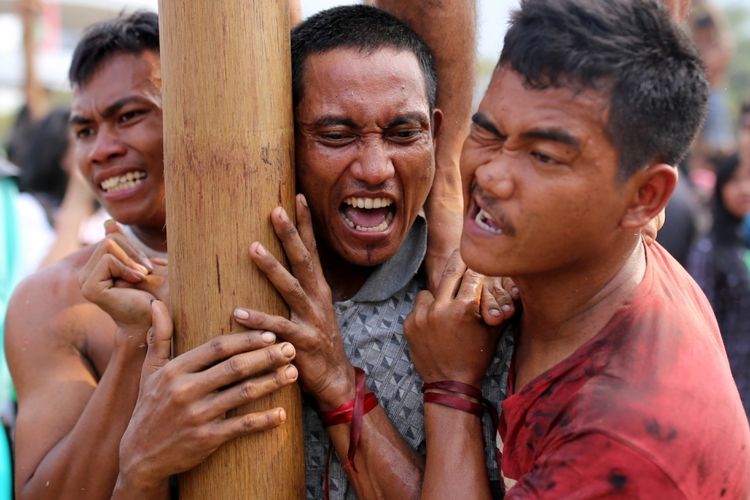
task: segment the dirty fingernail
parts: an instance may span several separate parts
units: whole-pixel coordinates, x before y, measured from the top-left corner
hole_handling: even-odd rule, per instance
[[[489,314],[494,317],[498,317],[502,314],[500,310],[494,307],[489,310]]]
[[[236,308],[233,313],[236,318],[241,319],[247,319],[250,317],[248,312],[244,309]]]
[[[294,347],[290,344],[286,343],[282,345],[282,353],[287,356],[290,357],[294,355],[295,353]]]
[[[291,365],[286,368],[285,372],[286,376],[289,380],[295,380],[297,377],[297,369],[293,366]]]
[[[257,255],[261,256],[265,256],[267,253],[264,247],[259,242],[256,246],[255,251]]]

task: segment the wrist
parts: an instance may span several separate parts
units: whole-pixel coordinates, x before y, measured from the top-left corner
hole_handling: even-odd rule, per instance
[[[169,491],[169,483],[168,479],[164,479],[148,481],[144,481],[140,478],[134,477],[121,471],[119,475],[113,492],[112,499],[125,499],[136,498],[144,500],[162,498],[167,498]]]
[[[325,388],[317,394],[314,395],[320,411],[329,411],[338,408],[355,397],[356,390],[355,377],[355,371],[353,366],[347,362],[340,372],[332,376],[333,382],[327,384]]]

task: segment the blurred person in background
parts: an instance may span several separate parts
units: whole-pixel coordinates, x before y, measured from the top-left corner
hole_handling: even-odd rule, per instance
[[[702,288],[715,311],[732,371],[740,393],[746,413],[750,416],[750,274],[748,266],[750,257],[741,235],[743,218],[750,212],[750,162],[741,163],[737,154],[727,157],[718,157],[713,160],[716,173],[716,182],[713,199],[713,222],[710,230],[692,249],[688,262],[688,270]]]
[[[83,244],[99,240],[103,235],[102,223],[105,218],[97,217],[97,233],[94,237],[83,238],[81,234],[83,225],[91,218],[96,206],[93,194],[84,181],[74,163],[68,120],[70,114],[68,108],[57,108],[29,130],[25,145],[20,148],[23,153],[18,159],[20,168],[19,187],[21,192],[17,200],[17,212],[19,219],[19,236],[21,248],[21,275],[25,276],[39,268],[54,262],[79,249]]]

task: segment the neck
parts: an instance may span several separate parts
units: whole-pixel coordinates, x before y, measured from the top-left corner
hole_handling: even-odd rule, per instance
[[[347,261],[334,252],[326,245],[321,242],[318,249],[324,276],[331,289],[334,302],[348,299],[355,295],[364,284],[372,271],[371,267],[358,266]]]
[[[639,237],[621,253],[594,265],[588,265],[551,276],[547,274],[514,279],[521,292],[523,307],[523,315],[521,319],[521,333],[516,353],[516,387],[520,388],[537,376],[562,361],[599,332],[617,311],[630,297],[643,278],[646,266],[645,251]]]
[[[130,227],[134,234],[140,241],[142,243],[149,248],[157,252],[167,252],[167,242],[166,229],[164,226],[156,228],[132,225]]]

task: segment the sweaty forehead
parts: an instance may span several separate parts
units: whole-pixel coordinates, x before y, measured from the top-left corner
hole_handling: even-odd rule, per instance
[[[298,109],[301,113],[348,114],[355,112],[372,112],[386,108],[401,107],[403,111],[421,111],[428,113],[429,106],[426,93],[424,77],[416,57],[413,53],[389,48],[381,48],[368,53],[355,49],[337,49],[309,56],[305,62],[303,79],[304,93]]]

